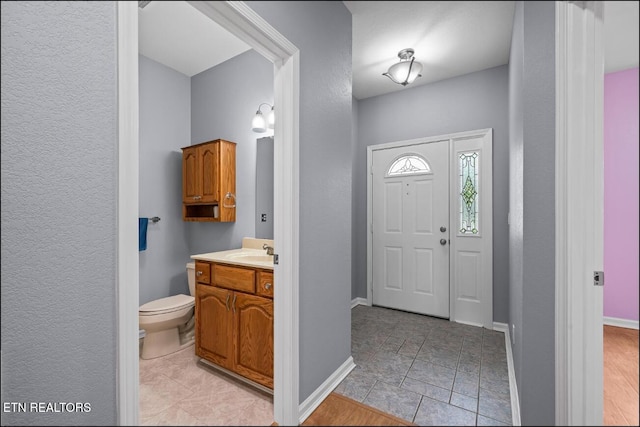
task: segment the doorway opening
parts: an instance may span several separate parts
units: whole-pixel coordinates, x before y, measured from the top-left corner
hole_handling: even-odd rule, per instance
[[[298,191],[298,160],[299,50],[244,3],[211,2],[188,2],[243,41],[274,64],[274,103],[279,106],[276,110],[274,161],[274,240],[278,242],[279,265],[273,267],[284,291],[276,293],[274,299],[274,419],[280,425],[297,425],[299,418],[298,373],[298,226],[299,222]],[[139,293],[139,266],[137,253],[138,177],[138,4],[134,2],[118,2],[118,97],[119,101],[118,208],[118,417],[121,425],[138,425],[139,370],[138,365],[138,329],[132,325],[137,325]]]

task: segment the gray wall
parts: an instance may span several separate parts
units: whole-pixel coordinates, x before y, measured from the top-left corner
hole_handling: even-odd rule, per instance
[[[366,208],[364,213],[364,217],[358,215],[359,211],[358,206],[360,199],[358,196],[358,186],[361,182],[357,167],[361,159],[358,159],[358,122],[358,100],[352,96],[352,147],[351,151],[352,161],[352,227],[351,231],[352,247],[352,272],[351,295],[352,300],[360,296],[359,293],[361,286],[361,266],[364,266],[366,273],[366,245],[363,249],[359,244],[361,242],[358,238],[363,232],[366,240],[366,226],[362,227],[361,221],[366,222]],[[364,293],[361,297],[366,299],[366,287]],[[363,284],[366,286],[366,274]]]
[[[273,105],[273,64],[254,51],[250,50],[191,78],[191,145],[220,138],[236,143],[236,221],[232,223],[189,222],[186,226],[188,243],[191,254],[231,249],[241,247],[243,237],[255,237],[255,191],[257,138],[265,136],[251,131],[251,121],[260,103],[265,102]],[[263,107],[263,111],[266,115],[267,108]]]
[[[553,2],[517,2],[511,51],[509,96],[510,100],[510,169],[511,185],[510,194],[511,224],[510,228],[511,276],[510,322],[515,328],[513,354],[520,401],[522,425],[553,425],[555,421],[555,322],[555,210],[555,6]]]
[[[186,268],[186,263],[190,261],[187,243],[185,223],[182,219],[182,156],[180,148],[190,145],[191,109],[190,78],[157,62],[139,55],[139,210],[141,218],[157,216],[162,219],[156,223],[149,222],[147,233],[147,250],[139,252],[140,279],[139,290],[141,304],[160,298],[178,294],[189,294]]]
[[[354,267],[356,271],[357,293],[351,297],[367,297],[366,249],[367,245],[366,217],[367,213],[367,168],[366,164],[367,146],[379,144],[484,128],[493,128],[493,275],[494,279],[493,320],[499,322],[508,322],[508,256],[508,227],[507,223],[508,203],[508,67],[506,65],[430,84],[407,88],[397,92],[365,99],[358,102],[358,144],[354,172],[354,197],[356,201],[352,223],[356,233]]]
[[[166,296],[189,292],[185,266],[192,254],[241,247],[242,237],[255,237],[255,189],[257,136],[250,128],[251,120],[260,102],[273,102],[273,65],[254,51],[248,51],[191,78],[140,55],[140,217],[160,216],[162,221],[149,224],[147,236],[147,250],[140,252],[140,304]],[[236,142],[236,182],[237,210],[235,223],[183,222],[182,217],[182,147],[219,138]]]
[[[89,413],[2,413],[2,425],[115,425],[117,421],[116,406],[116,315],[117,99],[116,6],[115,2],[1,2],[2,80],[1,175],[2,187],[1,222],[2,402],[86,402],[92,405]]]
[[[255,197],[256,197],[255,234],[255,238],[273,239],[274,211],[274,137],[264,137],[257,139],[256,168],[256,174]],[[264,222],[261,217],[262,213],[266,215]]]
[[[351,178],[352,170],[351,143],[352,89],[351,53],[352,39],[351,14],[342,2],[311,1],[307,2],[269,1],[251,2],[247,4],[300,49],[300,125],[299,129],[300,149],[300,198],[300,266],[300,400],[304,400],[350,357],[351,241]]]

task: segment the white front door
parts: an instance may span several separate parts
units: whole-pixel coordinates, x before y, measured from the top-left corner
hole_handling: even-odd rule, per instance
[[[372,239],[373,304],[381,306],[441,317],[449,318],[449,278],[449,140],[392,148],[373,150],[372,165]]]

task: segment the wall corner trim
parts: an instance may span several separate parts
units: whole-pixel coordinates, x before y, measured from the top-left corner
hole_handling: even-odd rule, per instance
[[[513,353],[511,347],[511,343],[508,324],[503,323],[493,322],[493,330],[503,332],[505,336],[505,343],[509,376],[510,396],[511,401],[512,423],[513,426],[521,426],[519,399],[516,379],[513,358]]]
[[[352,309],[358,305],[369,305],[367,299],[368,298],[357,297],[351,300],[351,309]]]

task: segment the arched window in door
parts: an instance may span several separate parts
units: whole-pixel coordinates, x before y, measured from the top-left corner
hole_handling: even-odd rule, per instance
[[[414,154],[406,154],[393,161],[386,174],[387,177],[402,175],[409,175],[431,173],[431,169],[426,159],[420,155]]]

